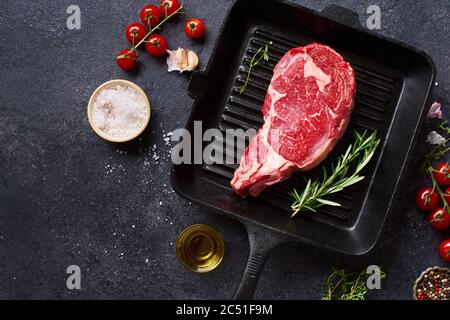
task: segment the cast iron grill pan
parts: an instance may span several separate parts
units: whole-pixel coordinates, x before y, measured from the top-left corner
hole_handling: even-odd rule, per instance
[[[219,127],[225,138],[226,130],[243,129],[251,129],[258,130],[264,122],[261,110],[269,84],[271,80],[274,67],[284,54],[291,48],[306,45],[311,42],[298,41],[279,37],[258,28],[254,32],[250,38],[236,76],[233,83],[231,91],[220,120]],[[356,72],[357,84],[358,88],[357,93],[355,110],[352,116],[350,124],[341,142],[337,145],[325,164],[335,161],[338,155],[344,153],[349,144],[354,140],[353,131],[366,132],[376,131],[381,138],[385,137],[399,93],[399,86],[402,82],[401,76],[391,69],[382,74],[352,62],[344,53],[344,58],[351,63]],[[358,185],[335,195],[332,199],[341,203],[343,207],[326,207],[308,218],[321,219],[324,223],[328,219],[331,224],[348,224],[356,218],[362,204],[363,198]],[[299,172],[289,180],[271,187],[260,196],[260,200],[276,207],[284,211],[283,215],[290,215],[292,200],[288,193],[294,189],[301,190],[307,185]],[[208,183],[212,182],[222,186],[226,190],[231,191],[230,182],[238,165],[227,164],[215,165],[204,165],[203,169],[212,174],[203,176]],[[252,80],[244,93],[240,94],[240,88],[244,83],[249,67],[249,63],[257,50],[269,42],[274,43],[270,47],[268,63],[264,61],[254,69],[251,76]],[[320,176],[320,167],[302,175],[314,178]],[[234,139],[227,141],[214,141],[226,150],[226,146],[234,142]],[[239,163],[239,159],[235,158],[235,163]]]
[[[265,190],[260,197],[243,199],[233,193],[230,183],[237,165],[184,164],[172,167],[172,185],[179,194],[191,201],[240,220],[248,229],[250,245],[250,256],[242,281],[234,298],[252,298],[267,254],[278,244],[290,241],[296,241],[345,255],[360,255],[368,253],[376,243],[386,217],[398,195],[397,188],[409,159],[409,153],[435,79],[435,66],[426,54],[396,41],[375,35],[362,28],[357,14],[338,6],[329,6],[320,13],[282,1],[237,0],[231,8],[206,70],[194,73],[190,82],[188,92],[195,101],[186,127],[194,136],[194,121],[202,121],[203,129],[216,128],[224,132],[228,129],[259,129],[263,123],[261,110],[276,62],[291,48],[317,42],[326,44],[338,51],[355,68],[357,85],[356,103],[349,127],[344,136],[324,163],[326,165],[335,160],[353,141],[353,131],[376,131],[382,141],[373,160],[363,173],[366,178],[360,183],[330,198],[342,204],[340,208],[324,208],[316,214],[300,214],[299,218],[290,219],[292,201],[288,194],[294,187],[301,191],[306,184],[301,176],[316,177],[320,174],[319,168],[303,174],[295,174],[289,180]],[[243,94],[238,93],[248,69],[248,63],[258,48],[273,41],[269,51],[270,61],[259,64],[253,71],[247,91]],[[223,146],[232,141],[225,140],[213,142]]]

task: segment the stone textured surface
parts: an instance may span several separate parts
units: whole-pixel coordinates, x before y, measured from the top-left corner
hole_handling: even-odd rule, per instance
[[[126,46],[122,33],[127,23],[137,19],[138,10],[146,1],[94,1],[80,0],[69,2],[32,1],[1,1],[0,6],[1,72],[0,111],[0,298],[60,299],[65,298],[223,299],[229,297],[239,282],[248,252],[247,236],[244,228],[235,221],[187,203],[172,192],[169,180],[169,148],[163,141],[163,134],[183,126],[189,113],[192,102],[186,93],[188,75],[167,74],[164,61],[157,61],[143,54],[140,72],[132,75],[123,74],[115,65],[114,54]],[[402,189],[402,200],[389,218],[380,241],[373,254],[363,259],[344,259],[299,245],[284,245],[273,252],[264,270],[256,295],[259,299],[316,299],[320,297],[327,277],[333,266],[359,269],[371,263],[382,265],[388,274],[381,290],[369,293],[371,299],[410,299],[412,283],[427,266],[444,265],[437,255],[436,246],[446,235],[432,231],[413,204],[415,190],[427,180],[418,174],[417,164],[425,151],[425,144],[419,144],[414,152],[417,156],[408,170],[408,178]],[[433,97],[442,102],[447,113],[449,104],[450,82],[449,74],[450,12],[448,1],[336,0],[332,1],[360,13],[363,24],[367,16],[366,9],[371,4],[380,5],[383,26],[378,32],[424,50],[432,56],[438,68],[438,84]],[[153,109],[152,125],[140,141],[124,146],[111,145],[98,139],[89,128],[85,111],[89,96],[98,85],[113,78],[127,78],[139,84],[149,95]],[[195,223],[207,223],[220,230],[226,241],[226,259],[217,271],[203,275],[189,273],[177,262],[174,252],[174,240],[184,228]],[[209,32],[203,42],[192,43],[181,31],[181,22],[171,23],[161,32],[169,36],[170,45],[190,47],[198,52],[204,67],[207,62],[231,1],[186,0],[189,15],[205,18]],[[67,265],[78,264],[82,270],[82,291],[68,291],[65,284]],[[66,28],[66,8],[71,3],[80,5],[82,13],[82,30],[73,32]],[[329,1],[297,0],[299,4],[318,10],[322,9]],[[155,152],[161,157],[157,162],[153,156]],[[424,140],[426,123],[420,138]]]

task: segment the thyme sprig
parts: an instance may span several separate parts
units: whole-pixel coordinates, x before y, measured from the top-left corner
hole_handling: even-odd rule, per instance
[[[446,146],[450,142],[450,138],[447,137],[441,144],[435,145],[425,157],[421,164],[421,168],[423,172],[428,172],[431,166],[433,161],[437,161],[443,158],[450,150],[450,147]],[[447,136],[450,135],[450,129],[448,120],[443,120],[437,125],[437,129],[442,130]]]
[[[269,61],[269,45],[273,44],[274,43],[270,42],[264,46],[260,47],[257,51],[253,56],[251,60],[248,64],[249,68],[248,72],[246,76],[245,82],[240,88],[240,94],[244,93],[248,85],[248,84],[251,80],[251,74],[256,66],[261,63],[262,60],[267,61]]]
[[[332,165],[330,173],[323,165],[323,175],[321,179],[313,180],[309,179],[305,188],[300,194],[296,189],[290,194],[294,200],[292,207],[293,212],[292,217],[296,216],[300,211],[310,211],[315,212],[321,207],[325,205],[334,206],[341,206],[341,204],[325,199],[330,195],[341,191],[348,187],[361,181],[365,177],[359,175],[364,168],[369,163],[373,156],[380,141],[375,132],[367,136],[367,131],[362,134],[355,132],[356,141],[348,147],[345,153],[339,157],[337,163]],[[356,167],[353,172],[350,172],[352,165],[356,160],[358,161]]]
[[[450,151],[450,148],[446,145],[450,142],[450,138],[447,138],[445,141],[440,144],[434,146],[431,150],[425,157],[423,162],[422,163],[421,167],[423,172],[427,172],[433,161],[436,161],[442,159],[445,154]]]
[[[368,291],[366,283],[368,278],[371,275],[364,271],[357,273],[351,273],[344,270],[340,270],[334,269],[333,273],[329,277],[327,280],[327,287],[326,291],[322,296],[322,300],[365,300],[365,297]],[[381,275],[381,279],[385,278],[386,275],[382,270]]]
[[[443,121],[439,123],[439,129],[443,130],[448,136],[450,133],[449,121],[447,120],[443,120]]]

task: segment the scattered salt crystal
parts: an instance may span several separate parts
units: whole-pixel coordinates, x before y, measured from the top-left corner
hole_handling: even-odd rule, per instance
[[[131,136],[141,129],[144,125],[147,115],[147,110],[145,97],[133,88],[125,86],[118,85],[101,91],[93,105],[93,109],[92,113],[94,125],[100,130],[113,137],[124,138]],[[122,153],[121,151],[116,151]]]

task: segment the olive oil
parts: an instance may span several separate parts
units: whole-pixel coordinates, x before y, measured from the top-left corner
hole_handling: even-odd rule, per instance
[[[188,270],[198,273],[203,273],[213,271],[221,262],[224,255],[224,243],[222,238],[218,231],[209,226],[201,224],[197,224],[190,227],[181,233],[176,242],[176,253],[179,260]]]

